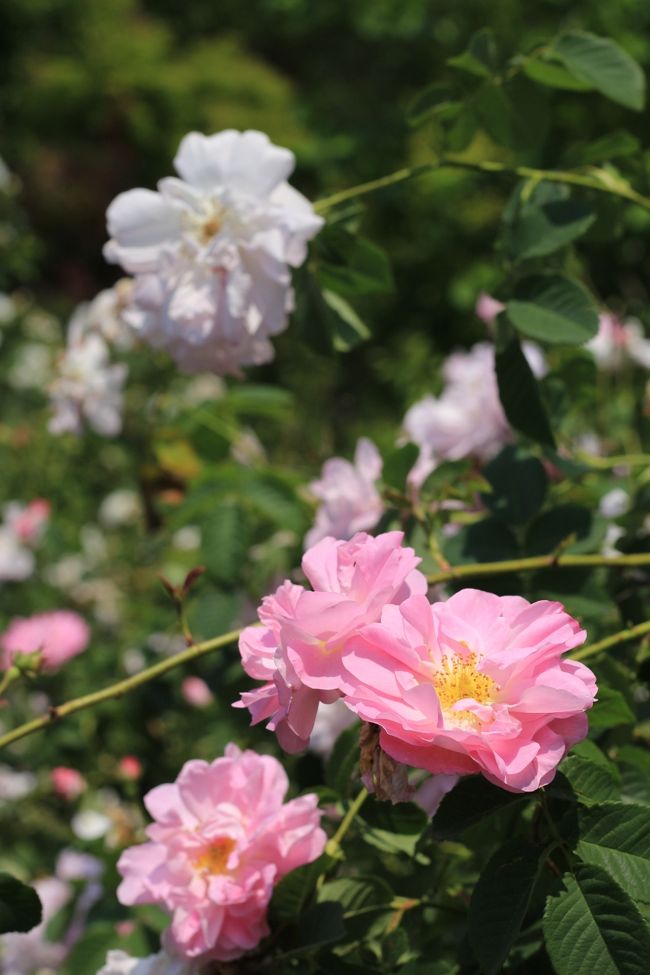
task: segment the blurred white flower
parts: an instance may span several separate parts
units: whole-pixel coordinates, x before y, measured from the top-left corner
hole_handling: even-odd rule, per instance
[[[512,432],[500,402],[495,369],[495,349],[491,343],[477,343],[470,350],[453,352],[445,362],[443,368],[444,387],[440,397],[426,396],[410,407],[404,418],[403,425],[407,438],[420,448],[420,455],[409,477],[409,482],[418,488],[439,462],[474,457],[481,461],[487,461],[496,455],[503,446],[512,440]],[[523,343],[523,350],[534,374],[540,376],[544,374],[546,364],[541,350],[532,343]]]
[[[243,466],[253,466],[257,464],[263,463],[268,459],[263,445],[253,430],[247,429],[240,432],[231,446],[230,451],[231,456],[235,461]]]
[[[622,488],[614,488],[608,492],[600,499],[599,506],[599,512],[606,518],[616,519],[624,514],[629,510],[631,502],[630,497],[628,492]]]
[[[146,659],[142,651],[136,648],[129,648],[122,654],[122,663],[127,674],[133,674],[143,670],[146,665]]]
[[[144,958],[135,958],[122,951],[109,951],[105,965],[99,971],[96,975],[195,975],[199,970],[197,963],[175,958],[165,952]]]
[[[599,329],[597,335],[584,346],[592,353],[599,368],[608,372],[619,372],[628,365],[637,365],[650,371],[650,339],[645,336],[641,323],[635,319],[623,320],[618,316],[609,312],[601,312],[599,319]]]
[[[107,495],[103,500],[100,506],[98,515],[101,522],[108,527],[112,528],[137,523],[142,515],[142,505],[140,497],[136,491],[129,489],[119,489]]]
[[[4,323],[12,320],[17,314],[17,307],[12,297],[4,292],[0,292],[0,323]]]
[[[41,923],[26,934],[7,934],[0,938],[0,969],[3,975],[38,975],[58,972],[68,950],[65,944],[51,942],[46,939],[46,930],[51,920],[69,901],[72,895],[72,889],[69,884],[56,877],[48,877],[36,881],[33,885],[41,900],[43,907],[43,918]]]
[[[80,554],[70,554],[63,557],[45,568],[44,573],[44,577],[49,584],[65,591],[70,591],[72,587],[81,581],[86,570],[86,563],[84,557]]]
[[[20,502],[10,502],[3,507],[3,520],[0,526],[0,581],[21,581],[31,576],[36,565],[32,549],[40,544],[50,515],[50,503],[43,499],[37,499],[25,505]]]
[[[30,772],[19,772],[6,765],[0,765],[0,807],[7,803],[19,800],[26,797],[36,788],[37,780],[35,775]]]
[[[71,882],[78,880],[96,880],[104,874],[104,864],[97,858],[89,854],[72,849],[64,849],[59,855],[56,865],[56,876],[61,880]]]
[[[51,349],[41,343],[26,343],[19,347],[17,355],[8,371],[7,380],[11,387],[18,390],[29,389],[45,389],[50,381],[52,373],[52,354]]]
[[[200,527],[195,525],[188,525],[177,530],[173,535],[171,540],[174,548],[183,551],[194,551],[200,547],[202,538]]]
[[[329,757],[336,741],[342,732],[359,721],[357,717],[340,699],[330,704],[319,704],[313,730],[308,745],[309,750],[324,758]]]
[[[108,347],[101,335],[91,332],[85,332],[79,323],[72,322],[68,332],[68,344],[59,361],[57,375],[50,387],[50,398],[53,414],[48,425],[51,432],[55,434],[66,433],[81,434],[85,424],[99,434],[105,436],[115,436],[120,432],[122,424],[123,395],[122,391],[127,375],[127,367],[124,363],[111,364]]]
[[[109,817],[95,810],[87,809],[81,811],[74,815],[70,824],[73,832],[80,839],[86,841],[90,841],[102,838],[107,834],[111,827],[111,821]]]
[[[93,300],[78,306],[70,319],[69,330],[78,338],[91,334],[98,334],[110,345],[122,349],[130,349],[134,342],[134,333],[123,317],[123,313],[130,299],[133,285],[131,279],[121,279],[111,288],[99,292]]]
[[[188,405],[198,406],[205,402],[212,401],[217,401],[221,399],[226,395],[227,389],[225,383],[219,376],[209,374],[205,374],[194,377],[188,382],[186,387],[182,396],[183,401]]]
[[[132,299],[124,317],[151,346],[166,349],[183,371],[239,374],[239,367],[267,362],[274,357],[270,337],[284,330],[294,302],[289,267],[299,267],[306,258],[308,242],[324,224],[307,199],[285,182],[296,165],[292,152],[273,145],[262,132],[227,130],[211,136],[191,132],[182,140],[174,164],[179,176],[160,180],[157,192],[138,188],[117,196],[107,211],[110,239],[104,250],[106,258],[136,277]]]
[[[30,577],[34,571],[35,561],[33,553],[22,544],[11,531],[4,526],[0,526],[0,582],[7,581],[21,581]]]
[[[384,505],[376,484],[382,474],[383,462],[375,443],[366,438],[360,438],[357,443],[353,463],[337,457],[327,460],[322,467],[321,478],[310,483],[311,493],[322,502],[317,511],[314,527],[305,536],[305,547],[309,548],[328,535],[340,539],[349,539],[357,532],[370,530],[379,522],[384,510]]]

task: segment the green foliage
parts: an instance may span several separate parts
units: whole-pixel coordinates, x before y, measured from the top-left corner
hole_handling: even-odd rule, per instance
[[[41,921],[42,913],[41,903],[37,893],[34,889],[22,883],[7,873],[0,873],[0,935],[9,932],[26,932],[38,925]]]

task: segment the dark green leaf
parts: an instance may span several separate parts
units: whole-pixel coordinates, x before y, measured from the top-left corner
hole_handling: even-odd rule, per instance
[[[333,347],[336,351],[345,352],[366,340],[370,337],[370,331],[349,303],[341,296],[330,290],[323,290],[322,297],[325,304],[329,310],[330,332]]]
[[[467,49],[459,55],[448,59],[447,64],[480,77],[489,77],[494,74],[498,66],[498,58],[495,38],[493,32],[487,28],[483,28],[475,33],[471,38]]]
[[[629,156],[638,153],[641,147],[638,139],[630,133],[624,130],[619,130],[608,134],[589,143],[570,147],[563,157],[564,164],[571,167],[585,165],[592,165],[616,158]]]
[[[360,815],[367,824],[373,827],[397,834],[410,835],[420,835],[429,822],[429,816],[421,807],[414,803],[401,802],[396,804],[385,801],[379,801],[370,796],[364,804]]]
[[[507,418],[513,427],[532,439],[543,444],[554,447],[555,441],[541,397],[537,381],[523,352],[517,336],[513,334],[504,344],[497,348],[496,357],[496,372],[500,399]]]
[[[592,537],[594,525],[593,515],[588,509],[578,504],[568,503],[551,509],[541,514],[529,527],[526,538],[526,551],[531,555],[551,554],[561,546],[563,551],[593,551],[596,546]],[[564,544],[574,535],[576,539],[569,545]]]
[[[270,916],[275,922],[297,921],[304,909],[316,887],[317,880],[321,874],[328,870],[334,861],[329,855],[324,854],[316,860],[293,870],[280,880],[274,888],[270,908]]]
[[[358,724],[345,730],[337,739],[331,754],[327,762],[325,770],[325,784],[333,789],[339,797],[345,798],[350,794],[353,775],[357,768],[359,761],[359,728]]]
[[[576,78],[588,84],[612,100],[634,110],[641,110],[645,103],[645,76],[640,66],[618,45],[610,39],[600,37],[585,31],[570,31],[557,38],[553,45],[552,52]]]
[[[238,503],[218,502],[213,513],[202,525],[202,552],[203,562],[213,578],[223,583],[232,583],[238,576],[241,566],[245,561],[248,543],[248,533],[245,515]]]
[[[534,201],[523,207],[510,229],[507,241],[509,251],[513,258],[521,260],[545,256],[567,245],[584,234],[596,219],[596,215],[590,206],[579,200],[556,200],[539,206]]]
[[[524,61],[523,70],[530,79],[545,86],[564,90],[587,91],[591,89],[591,85],[579,79],[561,65],[547,60],[529,58]]]
[[[506,311],[508,318],[517,329],[530,337],[552,343],[567,344],[583,344],[596,334],[598,327],[598,313],[591,294],[579,283],[561,274],[527,276],[516,285],[513,297],[508,301]]]
[[[521,524],[530,520],[545,501],[547,478],[542,464],[537,458],[514,446],[507,446],[491,461],[484,467],[483,474],[492,487],[492,492],[481,496],[483,502],[493,515],[509,524]]]
[[[476,824],[489,815],[530,798],[525,795],[507,792],[489,783],[480,776],[469,776],[461,779],[452,791],[445,796],[432,822],[432,832],[434,837],[441,840],[460,838],[466,829]]]
[[[557,975],[647,975],[650,952],[650,931],[634,903],[603,869],[589,864],[577,864],[574,876],[566,875],[563,880],[565,888],[547,900],[543,924],[546,946]]]
[[[405,489],[407,476],[416,462],[419,452],[419,448],[410,442],[403,446],[395,449],[388,453],[384,460],[382,475],[383,482],[388,486],[403,492]]]
[[[604,868],[633,899],[650,904],[650,809],[646,806],[613,802],[609,802],[579,811],[579,840],[576,852],[583,860]]]
[[[627,801],[633,801],[650,805],[650,752],[638,746],[628,745],[619,749],[616,759],[621,774],[623,798]]]
[[[389,262],[384,250],[367,240],[338,227],[326,229],[319,237],[319,259],[317,277],[323,287],[347,297],[390,291],[394,285]]]
[[[607,764],[593,762],[580,756],[574,755],[566,759],[561,766],[562,776],[566,778],[569,788],[566,793],[567,799],[574,795],[581,802],[586,805],[620,798],[620,785],[615,766],[608,762]],[[558,775],[557,779],[549,786],[550,793],[562,796],[563,790],[562,778]]]
[[[300,925],[300,940],[305,949],[311,951],[320,946],[341,940],[345,935],[345,926],[343,920],[343,908],[341,904],[333,901],[324,901],[315,905],[303,915]]]
[[[39,897],[34,889],[22,883],[10,875],[3,872],[0,876],[0,934],[11,932],[25,933],[35,927],[42,921],[42,909]]]
[[[507,560],[517,558],[520,552],[516,537],[510,529],[496,518],[490,517],[469,526],[450,538],[444,540],[443,548],[445,556],[452,564],[468,562],[487,562],[497,560]]]
[[[633,724],[635,720],[634,716],[625,698],[621,692],[606,686],[600,686],[596,703],[588,713],[590,730],[600,732],[610,728],[628,724]]]
[[[499,971],[520,931],[529,907],[532,893],[543,865],[543,850],[523,840],[515,840],[498,850],[482,871],[472,897],[469,913],[469,937],[476,956],[485,975],[494,975]]]
[[[454,87],[444,82],[436,82],[419,93],[412,102],[407,111],[407,121],[412,125],[417,126],[455,102],[457,93]]]

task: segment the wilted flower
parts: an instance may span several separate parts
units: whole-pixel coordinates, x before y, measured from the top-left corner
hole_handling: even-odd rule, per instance
[[[266,913],[274,885],[288,872],[319,857],[327,840],[320,826],[316,795],[308,795],[283,803],[289,782],[278,760],[239,749],[233,744],[226,746],[225,756],[210,763],[197,760],[186,763],[175,783],[157,787],[145,796],[145,805],[156,822],[146,829],[151,842],[125,850],[117,865],[123,879],[117,894],[123,904],[157,903],[173,915],[164,939],[167,947],[185,958],[227,960],[237,958],[257,945],[268,932]]]
[[[435,773],[458,775],[480,773],[496,785],[514,792],[529,792],[549,783],[569,748],[585,737],[587,730],[586,710],[592,706],[597,689],[594,674],[578,661],[562,659],[563,654],[584,642],[586,634],[558,602],[529,602],[518,596],[501,597],[469,588],[433,605],[421,597],[414,597],[398,607],[386,606],[380,623],[365,628],[350,645],[343,661],[351,682],[344,701],[364,720],[381,727],[380,745],[394,760]]]
[[[321,501],[314,526],[305,537],[305,544],[308,548],[329,535],[339,539],[348,539],[357,532],[370,530],[376,526],[384,511],[384,505],[376,484],[381,475],[383,464],[381,456],[374,443],[366,438],[360,438],[357,443],[353,463],[338,457],[327,460],[323,466],[320,479],[309,484],[312,494]]]
[[[8,628],[0,637],[0,648],[2,652],[2,667],[8,670],[17,654],[30,654],[41,651],[41,668],[47,672],[55,671],[63,664],[86,649],[90,638],[90,631],[87,624],[79,614],[66,610],[58,610],[40,614],[25,618],[17,617],[12,620]]]
[[[599,329],[597,335],[584,346],[592,353],[599,368],[608,372],[619,372],[628,365],[637,365],[650,371],[650,338],[646,338],[641,323],[634,319],[624,320],[615,314],[604,311],[599,316]]]
[[[106,258],[135,276],[134,292],[125,318],[152,346],[166,349],[183,371],[239,374],[239,366],[263,363],[274,357],[270,337],[284,330],[293,302],[289,267],[299,267],[306,258],[306,244],[324,223],[307,200],[286,182],[295,165],[293,153],[273,145],[262,132],[227,130],[211,136],[191,132],[182,140],[174,164],[179,176],[160,180],[157,192],[138,188],[117,196],[107,211],[110,240],[104,249]]]
[[[48,426],[51,432],[57,434],[68,433],[81,434],[85,424],[99,434],[105,436],[114,436],[120,432],[122,423],[123,389],[129,368],[123,363],[111,363],[108,344],[99,332],[89,328],[85,313],[77,313],[70,321],[67,336],[67,345],[59,360],[56,377],[50,387],[50,401],[53,413]]]
[[[302,568],[314,591],[285,581],[274,594],[265,598],[259,610],[262,627],[247,627],[241,635],[239,645],[244,670],[255,679],[267,682],[259,689],[243,694],[239,705],[250,708],[253,724],[269,718],[268,728],[276,732],[282,748],[293,753],[307,746],[320,703],[330,704],[342,694],[344,673],[342,662],[348,640],[364,625],[379,620],[383,605],[404,601],[410,594],[427,592],[426,578],[415,569],[421,560],[411,548],[402,546],[403,532],[388,532],[375,537],[360,533],[348,542],[326,538],[304,553]]]

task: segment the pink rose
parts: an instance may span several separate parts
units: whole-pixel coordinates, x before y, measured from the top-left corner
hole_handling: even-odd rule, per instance
[[[0,648],[3,652],[2,657],[2,667],[7,670],[12,664],[16,655],[22,653],[28,654],[38,651],[42,652],[42,669],[47,672],[53,672],[70,659],[84,651],[88,645],[90,637],[89,628],[83,618],[73,611],[58,610],[25,618],[19,617],[13,619],[6,631],[0,637]]]
[[[210,705],[214,700],[214,696],[206,682],[202,679],[196,676],[189,676],[182,681],[181,688],[181,693],[185,701],[193,707],[204,708]]]
[[[143,768],[141,763],[138,758],[132,755],[126,755],[119,761],[119,771],[122,777],[128,780],[136,781],[142,776]]]
[[[453,775],[480,773],[499,786],[513,792],[530,792],[550,782],[568,749],[586,736],[587,728],[586,710],[592,706],[597,689],[594,674],[579,662],[562,659],[562,654],[584,642],[586,634],[558,602],[539,601],[532,604],[518,596],[503,597],[467,588],[443,603],[432,604],[417,596],[398,606],[386,606],[380,623],[367,626],[348,649],[344,661],[351,686],[345,702],[364,720],[381,726],[380,746],[395,760],[438,774]]]
[[[373,537],[360,532],[347,542],[327,537],[307,551],[302,561],[302,568],[314,590],[309,590],[287,581],[272,595],[264,599],[259,611],[262,627],[247,627],[240,636],[240,651],[245,671],[252,677],[266,682],[262,687],[244,694],[237,706],[249,707],[254,723],[269,719],[268,728],[275,731],[282,747],[292,752],[306,748],[320,703],[333,703],[345,689],[347,676],[342,664],[348,642],[363,626],[379,620],[384,606],[390,603],[398,604],[411,595],[426,593],[427,579],[415,569],[421,560],[411,548],[402,546],[403,532],[390,532]]]
[[[167,948],[186,959],[228,960],[240,957],[269,933],[265,914],[275,884],[292,869],[316,859],[324,849],[326,837],[319,825],[320,817],[316,795],[308,795],[283,803],[289,782],[278,760],[239,749],[233,744],[226,746],[225,756],[209,764],[199,760],[186,762],[175,783],[158,786],[145,796],[145,805],[155,821],[146,831],[151,841],[124,851],[117,866],[123,878],[117,896],[123,904],[157,903],[172,914],[172,922],[164,938]]]
[[[63,766],[58,766],[52,769],[50,776],[54,792],[61,797],[67,800],[72,800],[76,798],[86,789],[87,785],[85,780],[81,773],[75,769]]]
[[[50,516],[51,507],[50,502],[44,499],[36,499],[26,505],[15,503],[8,505],[6,511],[6,522],[11,529],[23,543],[33,545],[39,542]]]

